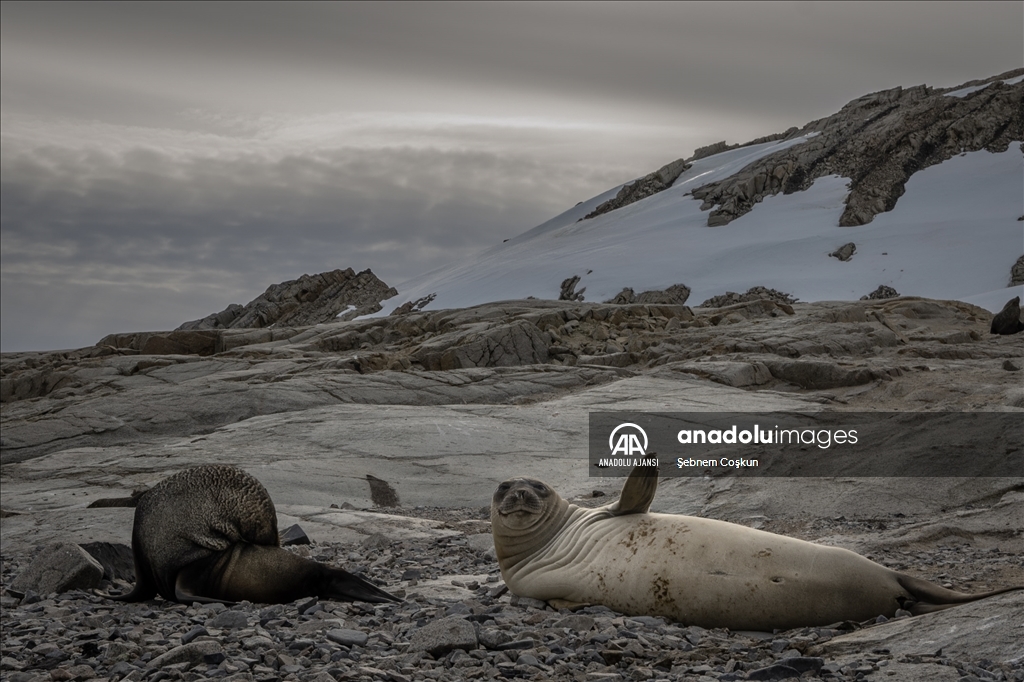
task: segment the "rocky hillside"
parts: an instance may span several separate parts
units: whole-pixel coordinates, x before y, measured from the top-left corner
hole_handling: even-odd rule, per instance
[[[741,145],[716,143],[643,176],[584,201],[532,229],[480,253],[404,283],[383,312],[416,303],[423,309],[466,307],[495,300],[556,297],[567,280],[590,300],[613,300],[622,289],[663,290],[676,282],[685,284],[697,301],[759,285],[790,293],[802,300],[855,300],[879,290],[932,298],[967,300],[994,312],[1008,299],[1023,294],[1013,269],[1022,252],[1020,185],[1024,166],[1024,68],[951,88],[899,87],[854,99],[834,115]]]
[[[761,158],[728,178],[695,188],[691,195],[703,201],[702,210],[710,210],[707,226],[724,225],[746,213],[767,196],[805,190],[818,178],[835,174],[852,180],[839,226],[854,226],[869,223],[876,214],[892,210],[905,190],[906,181],[918,171],[964,153],[983,149],[992,152],[1004,152],[1012,142],[1024,141],[1024,69],[1018,69],[984,81],[973,81],[954,88],[900,87],[856,98],[835,114],[773,137],[785,140],[814,133],[813,140]],[[670,168],[676,170],[674,178],[642,193],[623,189],[619,194],[640,199],[672,186],[682,161],[630,184],[627,188],[649,187]],[[616,206],[607,202],[601,207],[617,208],[630,202],[619,202]],[[773,138],[764,138],[747,143],[753,145]],[[731,148],[723,144],[716,152]]]
[[[303,275],[297,279],[270,286],[263,294],[246,305],[232,304],[222,311],[181,325],[177,330],[233,329],[312,325],[341,319],[346,320],[381,310],[381,301],[397,295],[397,291],[380,280],[368,269],[358,273],[349,268],[312,275]]]

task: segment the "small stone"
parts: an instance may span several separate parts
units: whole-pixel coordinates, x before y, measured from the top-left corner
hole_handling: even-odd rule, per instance
[[[210,634],[204,626],[196,626],[181,637],[182,644],[188,644],[197,638],[197,637]]]
[[[297,545],[308,545],[312,543],[309,538],[302,528],[298,524],[294,524],[280,533],[280,543],[282,546]]]
[[[205,623],[208,627],[231,630],[239,628],[246,627],[248,623],[247,615],[243,611],[230,610],[220,613]]]
[[[179,663],[186,662],[194,665],[202,661],[205,656],[216,653],[222,653],[222,648],[219,642],[208,640],[194,642],[176,647],[150,660],[147,665],[150,668],[161,668]]]
[[[348,629],[332,629],[326,633],[327,639],[343,646],[364,646],[368,640],[368,634],[360,631]]]
[[[455,649],[471,650],[476,648],[478,643],[475,629],[473,624],[458,616],[450,616],[433,622],[413,631],[410,637],[409,652],[424,651],[437,658]]]

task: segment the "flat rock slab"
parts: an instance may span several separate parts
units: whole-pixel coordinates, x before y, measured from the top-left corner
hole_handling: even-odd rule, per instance
[[[914,655],[935,656],[941,651],[941,656],[970,660],[986,659],[999,663],[1024,663],[1024,619],[1020,618],[1024,610],[1024,591],[1017,591],[914,618],[899,619],[834,638],[817,649],[817,654],[831,656],[882,649],[886,649],[895,657]]]

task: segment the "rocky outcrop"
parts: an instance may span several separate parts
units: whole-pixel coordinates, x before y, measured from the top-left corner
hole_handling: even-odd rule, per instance
[[[638,295],[630,288],[624,288],[619,294],[605,302],[611,304],[631,304],[635,303],[650,304],[684,305],[691,292],[690,288],[683,284],[675,284],[663,290],[652,290],[643,292]]]
[[[397,290],[381,281],[369,269],[356,273],[350,268],[311,275],[303,275],[297,279],[270,286],[262,295],[244,306],[233,304],[224,310],[201,319],[184,323],[175,331],[235,328],[261,328],[273,326],[303,326],[350,319],[380,310],[382,301],[398,294]]]
[[[860,300],[881,300],[899,297],[899,293],[893,288],[886,285],[880,285],[876,289],[869,294],[861,297]]]
[[[1019,257],[1011,268],[1011,273],[1009,286],[1016,286],[1024,284],[1024,255]]]
[[[574,289],[581,279],[579,275],[575,275],[562,281],[560,288],[559,301],[584,301],[583,295],[587,287],[581,288],[578,292]]]
[[[719,308],[745,302],[760,300],[766,300],[778,303],[789,304],[795,303],[798,299],[788,294],[762,286],[750,287],[744,294],[732,292],[712,297],[700,304],[700,308]]]
[[[391,316],[406,314],[406,313],[419,311],[423,309],[433,301],[436,297],[436,293],[432,293],[413,301],[409,301],[395,308],[390,314]]]
[[[1024,139],[1024,82],[1009,84],[1003,82],[1024,73],[1022,68],[985,81],[989,85],[958,96],[948,94],[964,88],[934,89],[923,86],[885,90],[853,100],[835,115],[805,125],[798,134],[814,136],[806,142],[765,156],[728,178],[694,189],[693,196],[703,201],[702,210],[710,210],[708,226],[724,225],[749,211],[766,196],[805,190],[818,178],[834,174],[850,179],[850,190],[839,226],[854,226],[869,223],[876,214],[891,210],[905,190],[905,182],[916,172],[962,153],[984,149],[994,152],[1005,151],[1010,143]]]
[[[636,202],[665,190],[672,186],[676,179],[691,165],[682,159],[678,159],[647,175],[623,186],[614,198],[602,203],[580,220],[590,219]]]

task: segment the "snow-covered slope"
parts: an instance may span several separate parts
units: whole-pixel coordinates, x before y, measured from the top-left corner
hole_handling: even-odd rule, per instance
[[[709,214],[691,194],[696,188],[734,176],[754,162],[786,149],[809,144],[816,131],[789,139],[737,148],[694,161],[669,189],[596,217],[580,220],[617,193],[619,186],[580,204],[545,223],[463,262],[455,263],[399,285],[399,296],[384,302],[383,316],[402,304],[436,294],[428,309],[463,307],[498,300],[531,297],[557,299],[562,280],[579,274],[587,301],[608,301],[626,286],[640,292],[681,283],[691,287],[691,306],[726,291],[743,292],[757,284],[783,291],[805,301],[858,299],[885,284],[902,294],[968,301],[994,311],[1015,295],[1024,295],[1024,287],[1008,288],[1011,267],[1024,250],[1024,162],[1018,139],[1002,152],[968,151],[913,172],[892,210],[879,213],[866,225],[839,227],[851,181],[834,175],[819,176],[807,190],[763,196],[750,210],[723,226],[707,227]],[[827,255],[849,241],[857,244],[854,257],[846,263]],[[962,97],[972,94],[966,90],[950,93]]]

